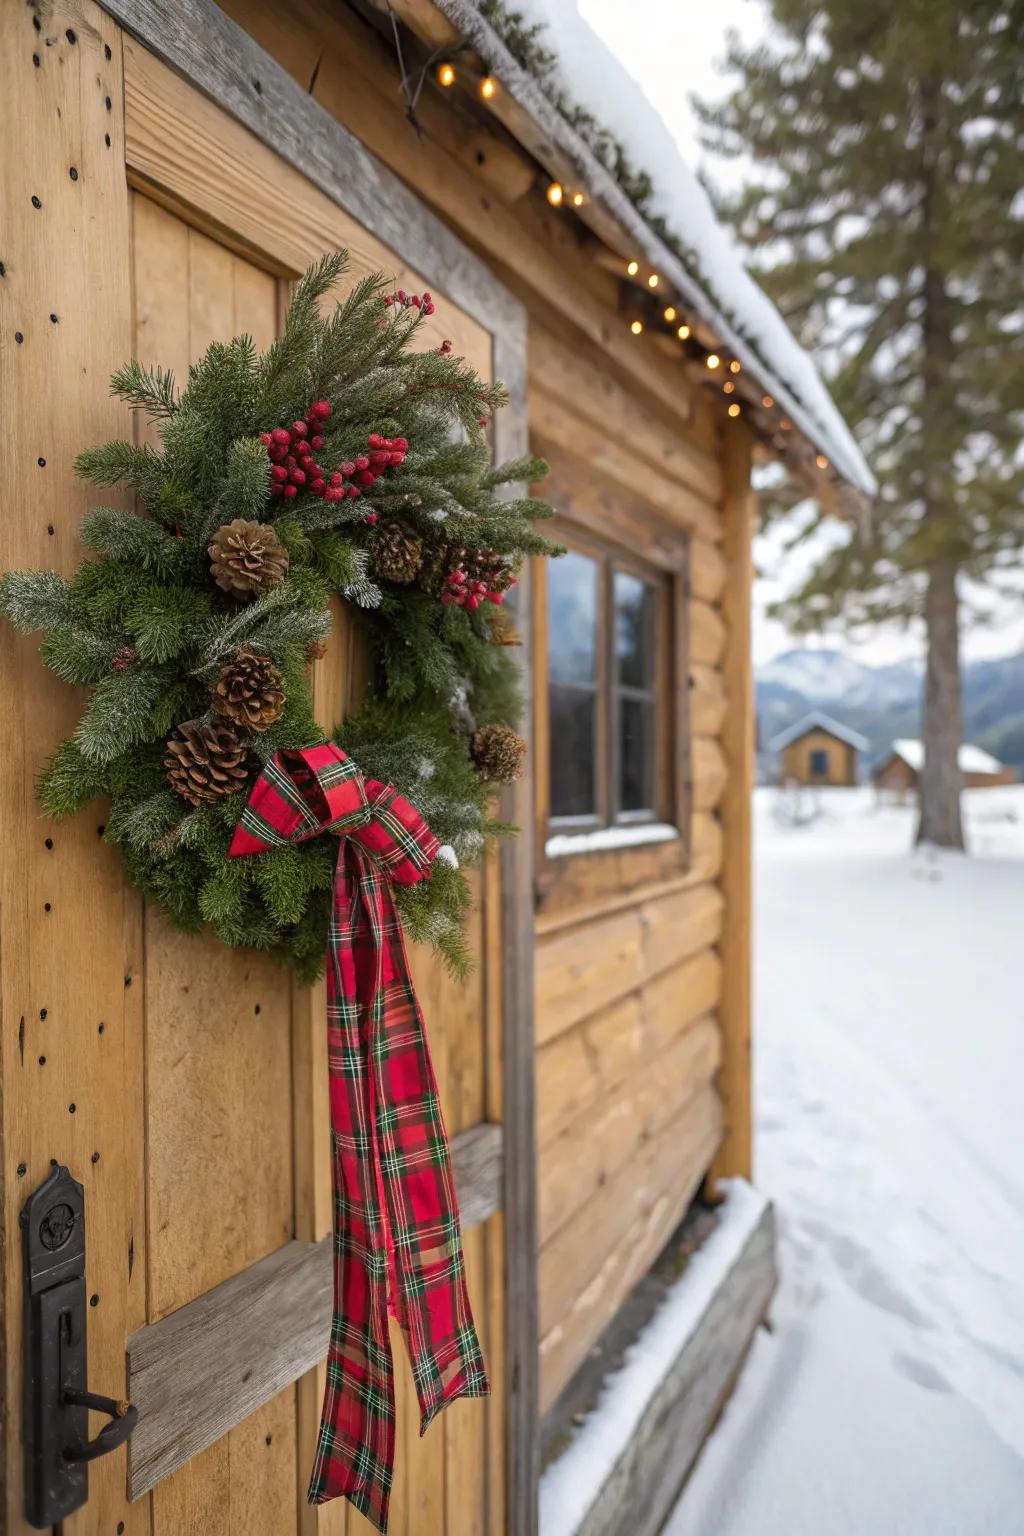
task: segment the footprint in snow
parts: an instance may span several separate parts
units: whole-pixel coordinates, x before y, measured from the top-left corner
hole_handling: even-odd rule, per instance
[[[898,1372],[926,1390],[941,1392],[948,1392],[952,1390],[949,1382],[931,1363],[897,1351],[892,1360],[893,1365]]]

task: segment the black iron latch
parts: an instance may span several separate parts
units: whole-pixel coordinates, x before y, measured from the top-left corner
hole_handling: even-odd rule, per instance
[[[87,1391],[87,1382],[84,1190],[65,1167],[53,1162],[51,1173],[29,1198],[21,1213],[24,1261],[24,1387],[25,1513],[30,1526],[46,1530],[86,1503],[88,1496],[88,1463],[127,1441],[139,1416],[133,1405]],[[92,1442],[88,1437],[88,1410],[109,1414],[110,1422]]]

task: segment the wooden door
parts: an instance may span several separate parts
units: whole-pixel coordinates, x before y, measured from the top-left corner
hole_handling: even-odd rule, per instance
[[[7,845],[0,910],[2,1041],[7,1532],[24,1533],[21,1486],[18,1210],[56,1156],[86,1185],[91,1388],[137,1399],[143,1415],[130,1447],[93,1467],[90,1503],[65,1523],[65,1536],[182,1536],[194,1532],[358,1536],[370,1526],[342,1503],[311,1510],[303,1501],[319,1414],[329,1301],[331,1208],[323,987],[301,988],[273,961],[179,932],[123,882],[116,854],[102,842],[102,808],[54,829],[33,806],[32,778],[81,705],[42,665],[35,646],[2,634],[0,648],[5,716],[0,782]],[[111,369],[131,351],[182,376],[210,342],[248,330],[263,347],[279,332],[291,282],[324,250],[349,247],[352,278],[379,267],[410,288],[430,287],[440,301],[426,343],[446,337],[487,377],[498,347],[481,305],[455,302],[459,279],[430,256],[415,268],[214,102],[148,52],[90,0],[59,0],[39,22],[30,8],[3,7],[2,26],[9,76],[3,135],[13,234],[1,288],[4,398],[13,402],[2,565],[76,565],[75,526],[91,498],[70,472],[74,455],[89,442],[135,429],[104,392]],[[391,1529],[400,1536],[473,1536],[506,1530],[505,1266],[502,1179],[503,1059],[510,929],[502,914],[502,872],[496,859],[477,875],[470,937],[478,963],[468,984],[455,986],[429,954],[412,957],[457,1163],[469,1284],[495,1391],[488,1403],[456,1402],[421,1442],[403,1348],[395,1338],[399,1428]],[[318,716],[328,729],[363,688],[359,645],[342,610],[314,681]]]

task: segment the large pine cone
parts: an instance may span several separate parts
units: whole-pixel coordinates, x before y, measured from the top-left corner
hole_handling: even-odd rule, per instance
[[[249,776],[246,745],[230,722],[190,720],[179,725],[168,740],[164,762],[171,787],[194,807],[209,804],[246,787]]]
[[[437,598],[445,588],[448,575],[453,568],[451,547],[446,545],[428,544],[424,549],[419,570],[416,577],[419,587]]]
[[[272,526],[238,518],[219,528],[208,550],[211,562],[211,575],[218,586],[238,601],[248,601],[280,583],[288,572],[289,555]]]
[[[215,713],[226,717],[237,725],[254,732],[263,732],[276,722],[284,710],[286,699],[281,670],[270,658],[246,647],[238,650],[230,661],[222,667],[212,692],[212,707]]]
[[[381,525],[376,531],[371,547],[371,574],[375,577],[398,585],[408,585],[415,580],[423,562],[424,554],[423,542],[419,535],[402,522],[391,521]]]
[[[514,729],[500,722],[481,727],[473,734],[470,744],[470,752],[475,767],[480,777],[487,781],[502,784],[510,784],[516,781],[522,773],[527,751],[527,743]]]

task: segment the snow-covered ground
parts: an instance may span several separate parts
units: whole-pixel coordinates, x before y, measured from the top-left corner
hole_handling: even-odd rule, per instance
[[[756,1181],[777,1203],[781,1281],[769,1332],[759,1332],[745,1372],[667,1528],[664,1536],[1023,1536],[1024,1501],[1024,790],[970,791],[965,798],[973,857],[911,853],[912,811],[874,808],[870,791],[833,791],[823,797],[820,818],[798,826],[777,817],[776,791],[760,790],[757,805]]]

